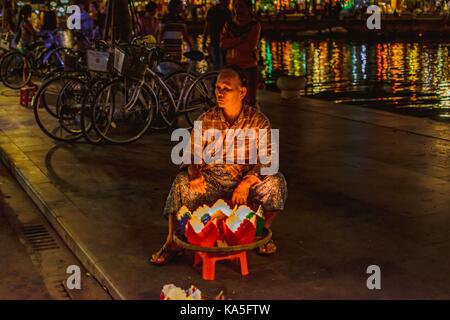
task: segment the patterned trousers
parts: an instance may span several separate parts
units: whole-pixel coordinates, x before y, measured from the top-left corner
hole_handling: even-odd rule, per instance
[[[240,181],[232,178],[230,174],[221,167],[214,167],[206,171],[201,171],[206,181],[206,194],[196,193],[190,190],[188,176],[186,171],[180,172],[176,177],[173,183],[165,204],[164,213],[166,217],[171,214],[176,214],[184,204],[192,212],[200,206],[204,204],[211,206],[219,199],[230,200],[235,189]],[[251,188],[248,198],[247,205],[255,211],[261,205],[264,211],[280,211],[284,209],[284,205],[287,197],[287,184],[285,178],[280,172],[274,175],[265,176],[262,181]]]

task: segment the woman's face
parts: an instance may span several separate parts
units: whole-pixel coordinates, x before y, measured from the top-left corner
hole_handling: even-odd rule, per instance
[[[238,105],[242,105],[242,102],[247,92],[247,88],[242,86],[240,82],[239,77],[234,73],[227,70],[221,72],[218,77],[216,84],[215,92],[218,105],[221,108],[232,108]]]
[[[250,14],[250,10],[247,6],[244,1],[240,1],[238,0],[234,2],[233,8],[234,14],[238,21],[239,20],[243,20],[247,18]]]

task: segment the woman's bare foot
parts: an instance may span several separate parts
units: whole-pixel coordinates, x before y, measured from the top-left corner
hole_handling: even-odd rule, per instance
[[[273,240],[271,240],[264,245],[259,247],[257,251],[258,254],[261,255],[269,256],[275,254],[277,250],[277,246],[275,244]]]
[[[183,253],[183,249],[182,249],[178,247],[174,244],[164,244],[162,248],[157,252],[153,254],[150,260],[150,262],[156,265],[164,265],[170,262],[174,257],[179,256]]]

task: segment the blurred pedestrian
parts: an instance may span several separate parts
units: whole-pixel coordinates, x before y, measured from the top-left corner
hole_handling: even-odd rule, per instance
[[[82,50],[85,48],[90,46],[91,42],[94,38],[94,21],[86,10],[86,0],[78,0],[74,3],[80,8],[80,20],[81,30],[77,30],[80,32],[77,32],[78,36],[77,43],[78,49]]]
[[[159,31],[159,21],[156,17],[157,5],[155,2],[151,1],[146,5],[144,14],[139,16],[138,18],[139,28],[140,26],[141,35],[145,36],[150,35],[156,38],[157,38]]]
[[[192,47],[192,42],[188,33],[186,24],[182,14],[184,9],[181,0],[170,0],[168,7],[168,13],[163,16],[159,29],[158,40],[162,47],[164,48],[171,58],[177,61],[181,61],[182,57],[182,51],[183,39],[191,49]]]
[[[206,20],[203,35],[202,49],[209,52],[215,70],[221,69],[225,63],[226,50],[220,47],[220,37],[223,31],[226,24],[231,25],[232,23],[232,15],[229,9],[229,0],[220,0],[220,2],[209,9],[206,16]],[[208,38],[210,42],[208,50],[206,46]]]
[[[45,7],[41,15],[41,31],[53,31],[57,29],[57,18],[56,14],[51,5],[51,1],[49,0],[45,3]]]
[[[92,34],[93,39],[101,39],[103,34],[104,23],[105,17],[104,15],[99,8],[98,3],[95,1],[91,1],[89,7],[89,15],[91,18],[93,22],[93,36]]]
[[[246,102],[251,106],[257,107],[256,100],[258,81],[258,45],[260,40],[261,28],[261,24],[254,18],[252,0],[236,0],[233,4],[233,16],[236,27],[234,31],[228,25],[222,34],[221,41],[221,47],[227,50],[226,59],[226,63],[230,65],[236,65],[242,69],[247,79],[247,87]]]
[[[24,5],[20,10],[17,28],[14,40],[16,44],[18,49],[23,53],[27,52],[32,49],[35,41],[36,33],[37,33],[33,26],[31,22],[32,11],[32,7],[29,5]]]

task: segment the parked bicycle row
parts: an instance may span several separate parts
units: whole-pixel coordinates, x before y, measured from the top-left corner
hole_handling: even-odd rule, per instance
[[[33,110],[37,123],[44,133],[56,140],[70,142],[83,139],[95,144],[104,142],[119,143],[127,143],[138,140],[149,128],[160,129],[171,127],[180,127],[191,128],[195,119],[201,114],[215,105],[214,85],[217,75],[215,71],[200,73],[195,70],[195,65],[206,58],[201,51],[191,51],[184,54],[188,61],[187,67],[176,61],[170,60],[162,49],[156,46],[146,45],[144,38],[136,38],[130,43],[115,43],[113,47],[102,41],[97,42],[84,52],[58,47],[41,48],[37,45],[34,51],[23,53],[14,49],[4,50],[0,64],[0,77],[6,86],[17,89],[27,85],[33,79],[41,81],[32,103]]]

